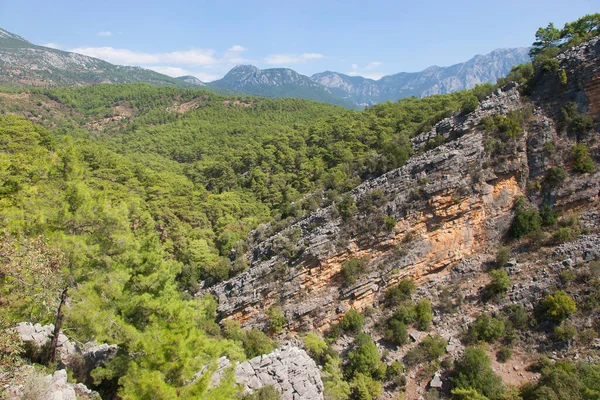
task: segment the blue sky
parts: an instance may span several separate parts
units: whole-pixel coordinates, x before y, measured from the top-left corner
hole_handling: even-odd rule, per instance
[[[599,0],[566,0],[442,1],[435,0],[391,1],[330,1],[326,0],[284,1],[231,1],[77,0],[0,0],[0,27],[24,37],[32,42],[95,56],[117,64],[144,66],[174,76],[192,74],[205,81],[218,79],[236,64],[252,64],[262,68],[289,67],[307,75],[327,70],[375,78],[392,73],[418,71],[432,65],[446,66],[465,61],[476,54],[485,54],[497,48],[526,46],[531,45],[536,29],[553,21],[558,27],[583,15],[600,11]]]

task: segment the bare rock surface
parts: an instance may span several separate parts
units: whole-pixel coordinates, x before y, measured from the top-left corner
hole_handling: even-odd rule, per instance
[[[316,400],[323,399],[324,388],[319,369],[316,364],[305,351],[295,346],[287,344],[268,354],[256,357],[248,361],[236,365],[235,374],[236,383],[242,386],[245,391],[251,391],[259,389],[267,385],[273,385],[283,400]],[[222,357],[218,362],[218,368],[212,378],[212,385],[217,386],[226,369],[232,365],[228,358]]]

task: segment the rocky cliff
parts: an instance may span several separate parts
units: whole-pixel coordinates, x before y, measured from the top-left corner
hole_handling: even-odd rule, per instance
[[[523,99],[517,85],[509,84],[482,102],[477,110],[467,115],[455,115],[439,122],[429,131],[416,136],[412,141],[417,154],[402,167],[360,185],[349,193],[361,209],[374,193],[382,194],[383,201],[376,207],[369,205],[350,220],[343,219],[333,206],[319,210],[285,230],[257,244],[247,255],[252,263],[250,270],[210,289],[219,301],[219,311],[223,316],[235,318],[248,325],[262,325],[265,321],[265,310],[276,303],[284,309],[291,330],[325,330],[351,307],[361,310],[377,303],[386,287],[407,276],[415,277],[420,283],[449,273],[461,260],[495,246],[505,234],[513,216],[512,206],[517,196],[528,196],[538,204],[549,199],[555,205],[566,209],[594,204],[600,188],[600,174],[573,174],[563,183],[537,192],[528,190],[531,182],[543,182],[548,170],[554,165],[569,164],[569,151],[576,139],[557,132],[556,109],[572,100],[594,117],[600,116],[598,112],[599,41],[595,40],[563,54],[561,61],[569,80],[560,92],[562,97],[547,95],[555,89],[554,75],[547,76],[532,95],[533,103]],[[490,135],[481,126],[482,118],[507,115],[512,112],[525,114],[525,122],[519,139],[509,142],[501,155],[485,149]],[[351,287],[341,287],[339,274],[342,263],[351,258],[368,259],[367,272]],[[278,245],[283,237],[292,237],[292,231],[301,233],[296,249],[302,249],[300,257],[290,262],[278,255]],[[390,233],[381,232],[382,222],[385,215],[398,221]],[[445,144],[425,152],[427,143],[441,136]],[[558,149],[550,155],[544,148],[549,142]],[[597,143],[592,152],[597,155]]]
[[[494,313],[507,304],[518,303],[530,310],[559,283],[563,269],[580,267],[600,256],[597,221],[600,190],[600,171],[581,173],[574,170],[572,147],[578,143],[589,146],[591,158],[597,163],[600,158],[598,138],[599,105],[600,41],[594,40],[561,54],[559,71],[547,71],[538,76],[533,90],[511,83],[493,93],[469,114],[456,114],[437,123],[432,129],[413,138],[412,143],[416,154],[402,167],[365,182],[347,194],[357,207],[352,216],[340,211],[339,203],[316,212],[266,239],[258,229],[252,236],[253,246],[246,256],[251,263],[250,269],[241,275],[200,292],[210,291],[218,300],[218,312],[226,319],[235,319],[247,327],[268,327],[268,309],[276,305],[284,312],[289,334],[312,331],[324,333],[341,319],[351,308],[374,315],[366,330],[379,341],[383,334],[373,325],[389,316],[383,304],[385,290],[406,277],[413,278],[419,286],[414,299],[429,298],[434,302],[441,301],[441,287],[452,287],[451,297],[465,299],[459,314],[435,316],[430,334],[437,333],[448,341],[447,353],[458,358],[464,348],[459,339],[478,312]],[[493,304],[481,302],[482,291],[490,279],[485,272],[500,243],[504,241],[515,214],[515,203],[521,197],[533,207],[551,206],[567,215],[579,215],[579,224],[573,229],[589,233],[553,249],[552,240],[541,238],[546,246],[513,242],[517,256],[506,265],[512,283],[504,300]],[[527,363],[527,355],[520,355],[510,367],[496,366],[507,383],[518,384],[535,379],[535,374],[516,372]],[[361,271],[354,284],[344,285],[340,272],[344,263],[352,259],[361,260]],[[428,381],[420,382],[423,377],[414,371],[408,375],[407,398],[420,398]],[[596,122],[579,131],[564,120],[564,110],[574,107],[584,114],[579,119]],[[542,351],[553,350],[538,333],[523,336],[523,345]],[[392,350],[381,340],[378,345],[386,349],[386,361],[401,360],[407,349]],[[509,137],[500,128],[488,125],[512,120],[520,128]],[[335,345],[339,351],[348,351],[349,341],[341,338]],[[445,387],[442,371],[435,375],[435,388]],[[552,174],[558,167],[566,174],[553,182]],[[425,335],[415,331],[412,336],[418,343]],[[388,231],[383,227],[390,219],[396,222]],[[521,95],[525,89],[530,91],[528,97]]]

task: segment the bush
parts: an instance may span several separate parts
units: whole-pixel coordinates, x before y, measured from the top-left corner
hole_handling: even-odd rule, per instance
[[[481,313],[473,323],[468,328],[466,335],[467,342],[474,343],[481,340],[492,343],[504,336],[505,332],[505,325],[503,321],[493,317],[486,313]]]
[[[414,366],[427,361],[430,362],[436,360],[446,352],[447,341],[437,334],[433,336],[427,336],[418,346],[414,347],[407,352],[404,358],[405,363],[410,366]]]
[[[361,260],[357,258],[352,258],[345,261],[342,265],[341,272],[342,284],[346,287],[350,286],[355,283],[358,278],[362,272],[363,266]]]
[[[491,282],[485,287],[484,292],[484,298],[488,300],[506,293],[510,286],[511,282],[506,270],[500,269],[498,270],[493,270],[489,272],[491,278]]]
[[[543,226],[553,226],[557,222],[559,214],[553,210],[552,207],[548,206],[549,205],[545,205],[541,207],[540,211],[540,215],[542,222]]]
[[[356,336],[353,351],[349,352],[348,356],[349,360],[349,369],[353,376],[359,373],[369,376],[377,376],[381,371],[381,357],[377,348],[371,337],[367,334],[361,333]]]
[[[387,368],[387,375],[388,379],[392,379],[402,375],[404,372],[404,367],[401,361],[393,361]]]
[[[344,195],[340,201],[336,205],[337,210],[341,216],[344,221],[348,221],[352,219],[358,210],[355,200],[351,195]]]
[[[540,302],[541,314],[542,318],[560,323],[574,313],[577,309],[575,302],[568,294],[563,291],[558,291],[555,293],[547,296]]]
[[[310,356],[318,362],[322,363],[326,354],[328,347],[326,342],[318,337],[315,333],[311,332],[304,337],[304,342]]]
[[[508,308],[509,319],[512,323],[515,328],[523,330],[529,327],[529,314],[524,306],[515,304],[511,304]]]
[[[504,267],[508,261],[510,256],[510,251],[507,247],[501,246],[498,250],[496,255],[496,259],[495,262],[497,267],[500,268]]]
[[[514,218],[508,233],[515,238],[520,238],[531,233],[541,230],[541,218],[537,210],[533,209],[525,209],[518,207]]]
[[[281,399],[281,395],[278,392],[273,385],[266,385],[257,390],[252,393],[248,393],[244,394],[241,398],[243,400],[277,400]]]
[[[358,333],[362,330],[364,317],[363,315],[354,309],[350,309],[343,317],[341,323],[343,329],[347,332]]]
[[[281,331],[287,322],[281,308],[277,306],[272,306],[267,311],[268,320],[269,324],[269,328],[272,332],[277,333]]]
[[[590,173],[594,172],[595,168],[594,163],[589,154],[589,148],[581,143],[574,146],[572,150],[572,154],[574,157],[574,164],[573,164],[575,171],[582,173]]]
[[[472,112],[476,110],[479,105],[479,100],[474,94],[470,94],[465,98],[461,104],[460,109],[460,113],[463,114],[467,114]]]
[[[577,333],[577,330],[573,324],[563,322],[561,325],[555,327],[553,334],[554,339],[558,341],[569,342],[574,339]]]
[[[491,361],[483,349],[470,347],[465,350],[462,357],[455,364],[455,370],[451,379],[454,384],[456,389],[471,389],[485,396],[491,400],[498,400],[502,398],[504,391],[504,387],[501,378],[494,373],[491,367]]]
[[[273,341],[261,331],[255,328],[248,331],[246,331],[243,340],[243,346],[246,354],[248,358],[253,358],[257,356],[269,353],[275,348]]]
[[[508,361],[512,356],[512,349],[506,347],[502,347],[497,353],[497,360],[502,363],[504,363]]]
[[[388,328],[384,334],[384,339],[396,345],[400,346],[406,343],[408,339],[408,331],[406,326],[403,322],[393,318],[388,321]]]
[[[396,225],[396,220],[395,218],[391,216],[387,216],[384,221],[384,230],[388,232],[391,232],[394,228]]]
[[[423,331],[428,329],[433,318],[432,311],[431,302],[427,299],[422,299],[415,305],[416,319],[415,323],[417,329]]]
[[[409,325],[415,322],[417,318],[417,314],[414,303],[410,301],[405,301],[397,307],[396,311],[393,318],[406,324]]]
[[[385,293],[385,303],[391,306],[396,306],[400,304],[404,301],[410,299],[411,295],[415,292],[416,286],[413,279],[407,278],[401,280],[398,284],[387,289]]]
[[[574,235],[571,229],[572,228],[564,227],[563,228],[559,228],[552,236],[552,241],[556,244],[560,244],[565,242],[572,241],[574,237]]]
[[[564,181],[568,176],[568,174],[564,168],[560,166],[556,166],[551,168],[550,169],[546,177],[546,182],[550,185],[555,186],[553,185],[558,185]]]
[[[380,396],[383,392],[382,384],[366,374],[358,373],[352,381],[352,386],[354,393],[356,399],[361,400],[373,400]]]

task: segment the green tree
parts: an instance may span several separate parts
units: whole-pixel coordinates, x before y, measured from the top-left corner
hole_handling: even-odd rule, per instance
[[[575,301],[564,291],[558,291],[553,294],[547,295],[540,303],[540,307],[543,318],[560,323],[574,313],[577,309]]]
[[[354,309],[350,309],[344,316],[342,319],[341,324],[343,328],[346,332],[359,333],[361,332],[363,325],[364,316],[360,313]]]
[[[540,27],[537,31],[535,35],[536,40],[534,42],[530,51],[530,56],[533,58],[545,49],[556,47],[558,44],[561,36],[561,32],[559,29],[555,28],[553,23],[549,23],[547,27],[545,28]]]
[[[469,390],[473,389],[478,393],[492,400],[501,399],[504,392],[504,387],[501,378],[494,373],[491,367],[491,361],[482,349],[474,347],[468,347],[465,351],[462,357],[456,361],[453,375],[451,379],[456,389],[460,389]]]
[[[367,334],[361,333],[356,336],[354,344],[354,349],[348,354],[349,362],[349,368],[353,376],[359,373],[372,377],[378,374],[382,366],[381,357],[377,348],[371,337]]]

